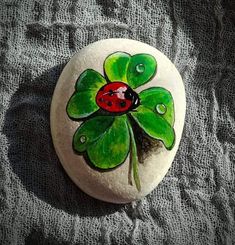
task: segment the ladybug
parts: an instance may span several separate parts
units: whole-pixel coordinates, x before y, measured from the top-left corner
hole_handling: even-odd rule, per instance
[[[138,107],[140,103],[140,100],[138,94],[134,91],[126,84],[122,82],[111,82],[101,87],[96,96],[96,102],[99,107],[106,111],[113,113],[123,113],[129,111]]]

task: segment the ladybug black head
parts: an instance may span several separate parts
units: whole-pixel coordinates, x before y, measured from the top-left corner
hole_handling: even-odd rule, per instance
[[[140,100],[138,94],[129,87],[125,92],[124,95],[125,93],[124,97],[125,95],[125,99],[133,101],[132,102],[131,110],[132,109],[133,109],[137,108],[140,104]]]

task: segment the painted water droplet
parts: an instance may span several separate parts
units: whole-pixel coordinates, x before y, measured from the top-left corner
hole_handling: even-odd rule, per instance
[[[82,144],[86,142],[86,137],[87,136],[83,135],[80,137],[80,141]]]
[[[136,71],[139,73],[143,73],[145,71],[145,67],[144,64],[140,64],[136,65]]]
[[[158,104],[156,107],[157,112],[162,115],[166,113],[166,106],[163,104]]]

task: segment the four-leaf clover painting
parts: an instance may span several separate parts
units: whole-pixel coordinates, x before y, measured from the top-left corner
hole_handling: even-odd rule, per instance
[[[109,170],[122,164],[129,155],[130,162],[136,187],[140,192],[141,186],[138,171],[138,159],[135,130],[133,126],[133,122],[141,128],[145,134],[153,140],[161,141],[167,150],[172,150],[175,141],[174,122],[174,102],[171,93],[162,87],[151,87],[142,91],[138,94],[133,90],[148,82],[156,75],[157,67],[156,59],[152,55],[146,54],[136,54],[132,56],[124,52],[115,52],[107,57],[104,62],[104,76],[92,69],[86,69],[78,78],[75,85],[75,91],[69,100],[67,106],[67,114],[73,120],[81,120],[83,121],[75,133],[73,139],[73,148],[76,153],[85,155],[90,164],[98,170]]]

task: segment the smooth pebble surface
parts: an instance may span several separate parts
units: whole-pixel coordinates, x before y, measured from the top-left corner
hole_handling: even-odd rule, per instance
[[[57,83],[54,93],[51,106],[51,129],[54,145],[58,156],[66,172],[79,188],[89,195],[101,200],[114,203],[127,203],[141,198],[148,194],[156,187],[166,174],[172,163],[178,148],[184,124],[186,105],[185,92],[183,83],[180,74],[168,58],[162,53],[156,49],[146,44],[137,41],[125,39],[106,39],[91,44],[74,55],[65,67]],[[147,53],[153,55],[157,61],[158,66],[156,74],[151,81],[135,90],[137,93],[149,87],[162,87],[170,91],[173,97],[175,109],[175,119],[174,128],[176,136],[176,141],[173,149],[169,151],[162,147],[147,156],[143,164],[139,164],[139,173],[141,185],[141,191],[138,191],[135,186],[128,183],[129,163],[129,155],[123,164],[113,170],[105,171],[99,171],[90,167],[81,155],[76,154],[73,150],[72,145],[72,139],[75,132],[81,123],[72,120],[67,116],[66,107],[69,99],[74,92],[74,86],[77,79],[82,72],[89,68],[96,70],[103,75],[103,62],[107,56],[116,51],[126,52],[132,55],[140,53]],[[160,113],[164,113],[164,105],[159,105],[157,109]],[[143,69],[141,66],[137,69]]]

